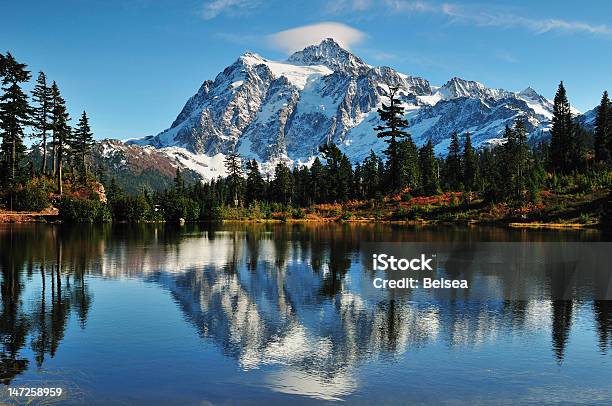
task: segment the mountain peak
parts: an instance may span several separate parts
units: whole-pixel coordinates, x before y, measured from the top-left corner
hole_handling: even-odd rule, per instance
[[[464,86],[468,86],[474,88],[485,88],[485,87],[482,83],[475,81],[463,79],[456,76],[455,76],[447,82],[444,86],[449,88],[451,87]]]
[[[246,52],[240,56],[238,60],[248,64],[256,64],[264,62],[266,60],[262,56],[256,53],[252,52]]]
[[[379,125],[378,108],[385,99],[384,90],[388,84],[402,88],[402,102],[407,108],[413,139],[418,145],[431,139],[436,146],[436,154],[445,153],[450,133],[471,131],[473,144],[477,147],[499,138],[506,125],[513,125],[517,115],[526,118],[527,131],[533,135],[550,127],[552,104],[542,97],[530,97],[528,89],[523,94],[488,87],[481,83],[454,77],[441,87],[432,88],[427,80],[402,74],[387,67],[371,67],[330,37],[293,54],[288,61],[274,61],[253,53],[246,53],[216,76],[214,82],[205,82],[194,96],[189,99],[171,127],[155,136],[129,143],[164,148],[174,154],[185,148],[184,160],[209,180],[225,172],[213,170],[212,162],[222,162],[223,154],[236,149],[243,157],[260,161],[264,171],[271,172],[279,159],[298,165],[312,160],[322,143],[332,141],[355,162],[363,160],[372,150],[380,154],[386,147],[383,140],[372,136],[374,128]]]
[[[325,39],[318,45],[320,46],[336,48],[339,48],[344,50],[333,38],[329,37]]]
[[[518,93],[521,95],[529,97],[540,97],[540,96],[535,89],[534,89],[530,86],[520,92]]]
[[[448,97],[454,98],[458,97],[479,98],[479,99],[492,98],[496,99],[498,98],[507,96],[509,93],[502,89],[497,89],[489,88],[480,82],[463,79],[458,77],[454,77],[441,87],[440,91]]]
[[[359,58],[343,48],[332,38],[327,38],[317,45],[311,45],[300,51],[296,52],[288,58],[288,62],[292,64],[305,66],[316,65],[323,65],[335,71],[363,73],[369,69],[369,66]]]

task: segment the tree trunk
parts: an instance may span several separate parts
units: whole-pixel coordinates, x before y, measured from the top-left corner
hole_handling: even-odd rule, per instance
[[[15,135],[12,140],[11,151],[11,187],[14,184],[16,175],[16,170],[15,166],[16,160],[16,135]]]
[[[41,174],[45,174],[47,169],[47,151],[46,134],[47,133],[43,132],[41,145],[42,143],[42,155],[41,170]]]
[[[57,141],[55,135],[53,135],[52,142],[52,176],[56,176],[57,164]]]
[[[61,196],[63,192],[62,177],[62,163],[60,159],[58,159],[57,168],[57,187],[59,195]]]
[[[86,181],[88,177],[88,167],[86,161],[86,154],[83,150],[82,157],[82,161],[84,173],[84,180]]]

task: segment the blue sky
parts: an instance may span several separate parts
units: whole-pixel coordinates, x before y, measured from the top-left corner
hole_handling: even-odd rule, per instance
[[[187,100],[205,79],[211,79],[244,52],[253,51],[271,59],[284,59],[291,50],[322,37],[333,36],[372,65],[386,65],[408,74],[421,76],[439,85],[456,76],[515,91],[531,86],[548,98],[552,98],[560,80],[564,80],[573,106],[584,111],[596,106],[604,89],[612,90],[612,0],[569,1],[485,1],[335,0],[291,1],[237,0],[101,0],[37,1],[21,0],[1,4],[0,51],[10,51],[35,73],[41,69],[59,84],[74,118],[87,109],[97,138],[127,138],[154,134],[168,127]]]

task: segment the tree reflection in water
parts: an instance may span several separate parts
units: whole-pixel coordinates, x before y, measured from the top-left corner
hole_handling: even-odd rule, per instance
[[[76,312],[83,328],[86,322],[87,314],[92,303],[92,295],[88,289],[85,276],[95,258],[103,253],[73,235],[65,235],[63,228],[34,225],[26,225],[0,229],[0,260],[2,307],[0,326],[1,341],[0,346],[0,378],[4,384],[10,384],[14,377],[27,369],[29,364],[28,360],[20,356],[21,350],[29,343],[34,354],[37,367],[42,367],[46,356],[54,357],[64,336],[67,320],[72,311]],[[31,307],[26,307],[23,296],[27,284],[38,289]],[[89,245],[86,249],[82,249],[85,245]],[[35,278],[40,280],[36,284]]]
[[[552,356],[562,364],[577,305],[573,300],[478,301],[471,298],[469,292],[448,296],[431,296],[427,300],[415,301],[411,291],[374,292],[370,289],[371,275],[361,267],[361,244],[368,241],[443,242],[597,240],[600,235],[513,231],[496,228],[415,228],[376,224],[360,225],[334,224],[313,225],[239,224],[222,226],[210,224],[181,227],[170,225],[120,225],[68,227],[45,225],[2,226],[0,230],[2,317],[0,323],[0,379],[6,384],[29,367],[28,360],[19,354],[30,344],[38,368],[42,367],[47,356],[55,357],[64,336],[69,315],[74,314],[81,328],[86,328],[88,316],[94,303],[88,283],[89,276],[119,277],[128,276],[156,283],[171,293],[185,315],[202,336],[216,344],[224,354],[235,359],[244,370],[272,364],[283,365],[286,369],[282,374],[270,375],[269,385],[279,391],[309,390],[331,399],[352,391],[356,384],[352,371],[367,359],[397,357],[409,350],[439,341],[458,347],[472,346],[501,336],[533,331],[550,330]],[[606,301],[592,301],[592,310],[601,353],[612,348],[612,306]],[[27,287],[35,289],[33,305],[26,308],[22,297]],[[466,269],[449,267],[446,272],[450,277],[466,276]],[[451,254],[468,263],[475,253],[468,250]],[[517,289],[516,280],[503,281],[502,289]],[[551,293],[562,288],[551,284]]]

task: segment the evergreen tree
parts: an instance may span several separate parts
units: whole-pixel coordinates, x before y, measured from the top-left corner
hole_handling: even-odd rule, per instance
[[[57,182],[57,190],[60,195],[63,193],[63,163],[65,156],[67,145],[71,138],[71,129],[68,124],[70,118],[67,112],[65,102],[61,95],[57,85],[54,81],[51,88],[52,100],[52,126],[54,145],[54,172]]]
[[[531,168],[531,161],[529,151],[529,147],[527,143],[527,131],[524,119],[518,118],[515,123],[514,130],[516,137],[516,193],[517,197],[520,197],[526,189],[526,181]]]
[[[51,108],[53,103],[51,89],[47,84],[46,79],[46,75],[40,71],[35,86],[32,92],[32,101],[37,104],[32,110],[32,124],[36,131],[35,135],[40,138],[41,158],[41,163],[40,172],[44,175],[47,171],[47,137],[48,133],[51,129]]]
[[[364,181],[362,168],[361,164],[357,163],[353,172],[353,181],[351,197],[360,200],[365,197],[363,185]]]
[[[461,149],[459,139],[457,132],[453,132],[451,135],[451,139],[446,160],[445,169],[448,186],[451,191],[456,191],[460,189],[461,177],[462,170],[461,169]]]
[[[344,154],[340,150],[336,144],[327,144],[320,147],[319,150],[326,162],[325,169],[325,181],[327,188],[327,198],[331,201],[337,201],[343,198],[342,194],[344,193],[340,177],[340,168],[342,159]]]
[[[480,174],[479,182],[477,185],[476,190],[484,193],[485,200],[492,202],[500,200],[501,190],[507,183],[507,179],[504,179],[502,173],[504,166],[502,152],[500,147],[494,148],[485,148],[479,151],[477,155],[478,171]]]
[[[572,170],[572,144],[573,126],[570,106],[563,83],[564,82],[560,82],[556,96],[555,94],[551,134],[550,157],[549,166],[553,172],[558,172],[565,173]]]
[[[362,167],[363,185],[364,193],[365,197],[370,198],[374,198],[379,190],[380,184],[382,180],[379,175],[379,164],[380,160],[375,153],[371,151],[369,156],[364,160]]]
[[[531,167],[529,172],[529,176],[527,185],[529,194],[529,198],[530,202],[535,203],[539,203],[540,199],[540,192],[546,178],[546,173],[544,165],[545,162],[543,156],[540,155],[537,150],[530,151],[532,159]]]
[[[419,182],[418,149],[412,140],[411,136],[407,134],[406,138],[398,143],[399,158],[400,164],[400,172],[399,189],[401,190],[407,187],[413,190],[418,188]]]
[[[181,171],[179,167],[177,167],[174,180],[175,188],[176,193],[181,196],[184,194],[185,190],[185,184]]]
[[[612,154],[612,104],[609,98],[607,91],[604,91],[600,104],[598,107],[595,122],[595,158],[598,163],[611,164]]]
[[[593,149],[593,134],[582,126],[577,120],[572,120],[572,128],[571,147],[569,155],[570,171],[578,171],[582,172],[588,168],[588,154],[589,148]]]
[[[318,203],[322,203],[326,198],[325,170],[319,158],[320,157],[316,157],[310,169],[309,179],[311,202]]]
[[[348,157],[344,154],[342,154],[338,170],[337,189],[337,198],[341,201],[346,201],[350,198],[352,193],[353,177],[353,172],[352,165]]]
[[[421,187],[423,195],[435,195],[439,193],[440,189],[439,183],[438,164],[435,155],[432,141],[430,139],[419,151],[419,160],[421,180]]]
[[[290,170],[285,163],[281,161],[276,165],[275,170],[275,177],[272,183],[272,189],[275,201],[280,203],[287,204],[291,204],[291,198],[293,194],[293,178]]]
[[[257,161],[253,159],[246,162],[247,175],[245,197],[245,199],[248,204],[254,201],[260,201],[264,200],[265,196],[265,182],[260,172],[259,165]]]
[[[403,118],[404,113],[404,109],[396,95],[399,89],[398,87],[389,86],[388,96],[391,103],[387,104],[383,103],[382,108],[378,109],[378,113],[383,124],[374,128],[377,133],[377,137],[384,138],[388,145],[385,153],[388,158],[389,177],[391,181],[391,190],[395,192],[399,191],[401,186],[401,168],[398,144],[400,138],[408,137],[408,133],[405,130],[409,125],[407,120]]]
[[[239,206],[239,192],[241,188],[243,175],[241,159],[235,150],[228,154],[225,158],[225,165],[228,175],[229,185],[235,207]]]
[[[303,206],[308,205],[311,199],[309,186],[310,184],[310,172],[308,168],[304,165],[294,168],[293,174],[294,182],[294,197],[293,201],[295,205]]]
[[[463,182],[466,190],[472,191],[476,190],[477,184],[477,162],[474,149],[471,142],[471,136],[469,132],[466,132],[465,137],[464,147],[462,160],[463,162]]]
[[[0,181],[12,189],[17,182],[20,171],[20,163],[25,151],[23,143],[24,129],[29,123],[31,110],[28,102],[28,98],[21,88],[21,84],[30,80],[30,72],[26,70],[26,65],[16,61],[12,54],[8,53],[0,59],[0,73],[2,77],[1,86],[2,94],[0,98],[0,136],[2,140],[0,146],[1,176]],[[11,193],[10,204],[12,209],[12,191]]]
[[[73,137],[70,143],[71,151],[77,163],[77,167],[84,175],[84,179],[87,179],[89,172],[89,163],[88,161],[91,156],[92,149],[94,144],[93,135],[90,127],[88,118],[85,111],[84,111],[73,134]]]
[[[106,194],[107,200],[111,206],[112,206],[115,201],[122,197],[123,193],[121,189],[118,185],[115,177],[112,177]]]
[[[496,200],[506,201],[515,196],[516,186],[516,169],[517,163],[516,154],[517,148],[516,135],[514,129],[506,125],[504,133],[504,143],[495,149],[495,157],[497,161],[491,169],[496,170],[499,176],[495,184],[498,188],[492,188],[491,191],[494,195]]]
[[[384,163],[382,159],[378,158],[378,170],[377,168],[378,175],[378,179],[379,181],[376,193],[377,198],[381,198],[382,199],[384,198],[383,194],[385,193],[386,185],[386,177],[387,179]]]
[[[501,198],[505,200],[509,200],[521,205],[525,203],[524,199],[525,195],[530,167],[529,156],[529,149],[527,143],[527,138],[525,125],[523,119],[517,119],[514,128],[506,127],[504,136],[505,142],[500,148],[501,164],[499,167],[501,174],[500,178],[505,180]]]

